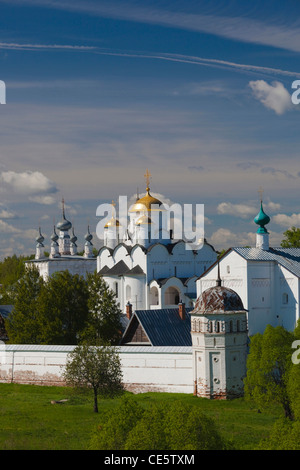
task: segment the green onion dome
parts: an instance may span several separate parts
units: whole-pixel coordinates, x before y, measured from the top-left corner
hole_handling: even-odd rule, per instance
[[[257,233],[267,233],[267,231],[265,227],[270,221],[270,217],[265,213],[263,209],[262,203],[261,201],[261,206],[260,210],[258,214],[254,219],[254,222],[258,225],[260,226],[257,231]]]

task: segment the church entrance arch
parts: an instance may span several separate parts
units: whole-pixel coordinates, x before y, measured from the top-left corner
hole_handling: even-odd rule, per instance
[[[152,286],[150,290],[150,305],[159,305],[159,297],[158,288],[156,286]]]
[[[178,304],[180,300],[180,293],[179,289],[173,286],[171,286],[166,289],[164,298],[165,300],[165,305],[178,305]]]

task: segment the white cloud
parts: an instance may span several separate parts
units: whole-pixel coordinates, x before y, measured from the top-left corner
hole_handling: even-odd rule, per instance
[[[244,219],[248,219],[252,216],[257,214],[259,210],[258,204],[256,205],[239,204],[235,204],[228,202],[223,202],[218,205],[217,210],[218,213],[223,215],[225,214],[233,216],[240,217]],[[264,209],[272,212],[276,211],[280,209],[280,204],[270,201],[265,203],[264,204]]]
[[[272,219],[273,222],[284,227],[288,228],[293,226],[300,227],[300,214],[297,214],[295,213],[289,216],[285,214],[279,214],[275,215]]]
[[[6,207],[4,207],[1,203],[0,205],[0,219],[13,219],[17,218],[17,216],[14,212],[10,210]]]
[[[270,86],[266,81],[262,80],[258,80],[256,81],[250,81],[249,84],[254,94],[255,98],[259,100],[266,108],[273,110],[276,114],[280,115],[293,108],[291,100],[291,96],[287,90],[281,82],[275,81]]]
[[[223,202],[218,205],[217,210],[219,214],[226,214],[243,218],[249,218],[249,216],[254,215],[257,213],[258,209],[252,206],[249,206],[245,204],[234,204],[227,202]]]
[[[210,238],[210,243],[218,249],[225,249],[229,247],[238,246],[254,246],[255,244],[256,235],[255,232],[248,232],[250,233],[244,232],[240,233],[236,232],[232,232],[231,230],[225,228],[221,228],[214,232]]]
[[[52,196],[47,195],[45,196],[29,196],[28,200],[29,199],[32,202],[45,205],[51,205],[55,203],[56,201],[56,199]]]
[[[18,173],[13,171],[5,171],[0,174],[0,181],[1,181],[16,192],[20,194],[34,195],[38,196],[47,194],[56,193],[57,189],[55,183],[48,179],[45,175],[38,171],[27,171],[22,173]]]
[[[13,227],[13,226],[2,220],[0,220],[0,233],[14,233],[16,234],[21,233],[21,230],[17,228]]]

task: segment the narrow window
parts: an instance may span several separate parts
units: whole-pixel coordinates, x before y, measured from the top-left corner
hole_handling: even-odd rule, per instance
[[[286,305],[287,303],[288,305],[288,294],[286,293],[284,293],[282,297],[282,303]]]

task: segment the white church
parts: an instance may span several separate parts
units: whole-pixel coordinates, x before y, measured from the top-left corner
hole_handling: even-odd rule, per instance
[[[146,178],[147,185],[145,197],[137,198],[135,203],[129,209],[129,223],[125,230],[120,230],[121,222],[114,216],[105,224],[104,245],[99,251],[97,261],[97,269],[111,289],[115,292],[122,311],[126,312],[126,304],[130,302],[135,310],[172,308],[177,306],[180,301],[191,307],[196,299],[196,280],[203,273],[217,260],[217,254],[214,248],[204,240],[196,249],[192,249],[186,240],[173,240],[172,232],[167,225],[167,218],[160,215],[166,210],[163,202],[151,195],[149,184],[150,175],[147,169]]]
[[[264,213],[262,201],[260,210],[254,222],[259,226],[256,235],[256,246],[251,248],[235,247],[229,249],[219,260],[220,275],[224,286],[232,289],[239,295],[248,314],[249,336],[259,332],[263,333],[268,324],[275,326],[281,325],[288,330],[293,331],[300,317],[299,303],[300,299],[300,248],[294,248],[270,247],[269,240],[269,234],[266,227],[270,221],[270,217]],[[217,274],[218,266],[216,262],[205,271],[196,281],[198,297],[207,289],[214,285]]]
[[[72,224],[66,217],[64,199],[62,201],[62,214],[60,222],[54,225],[53,232],[51,236],[51,243],[49,256],[45,256],[44,251],[45,251],[44,238],[39,227],[39,233],[36,239],[36,246],[35,259],[26,262],[27,266],[34,264],[39,272],[40,276],[46,280],[56,272],[67,270],[72,274],[78,274],[85,277],[88,272],[93,273],[96,269],[97,261],[93,251],[93,245],[92,241],[93,237],[88,226],[87,232],[85,236],[84,251],[83,255],[78,255],[77,239]],[[71,237],[69,232],[72,228]]]

